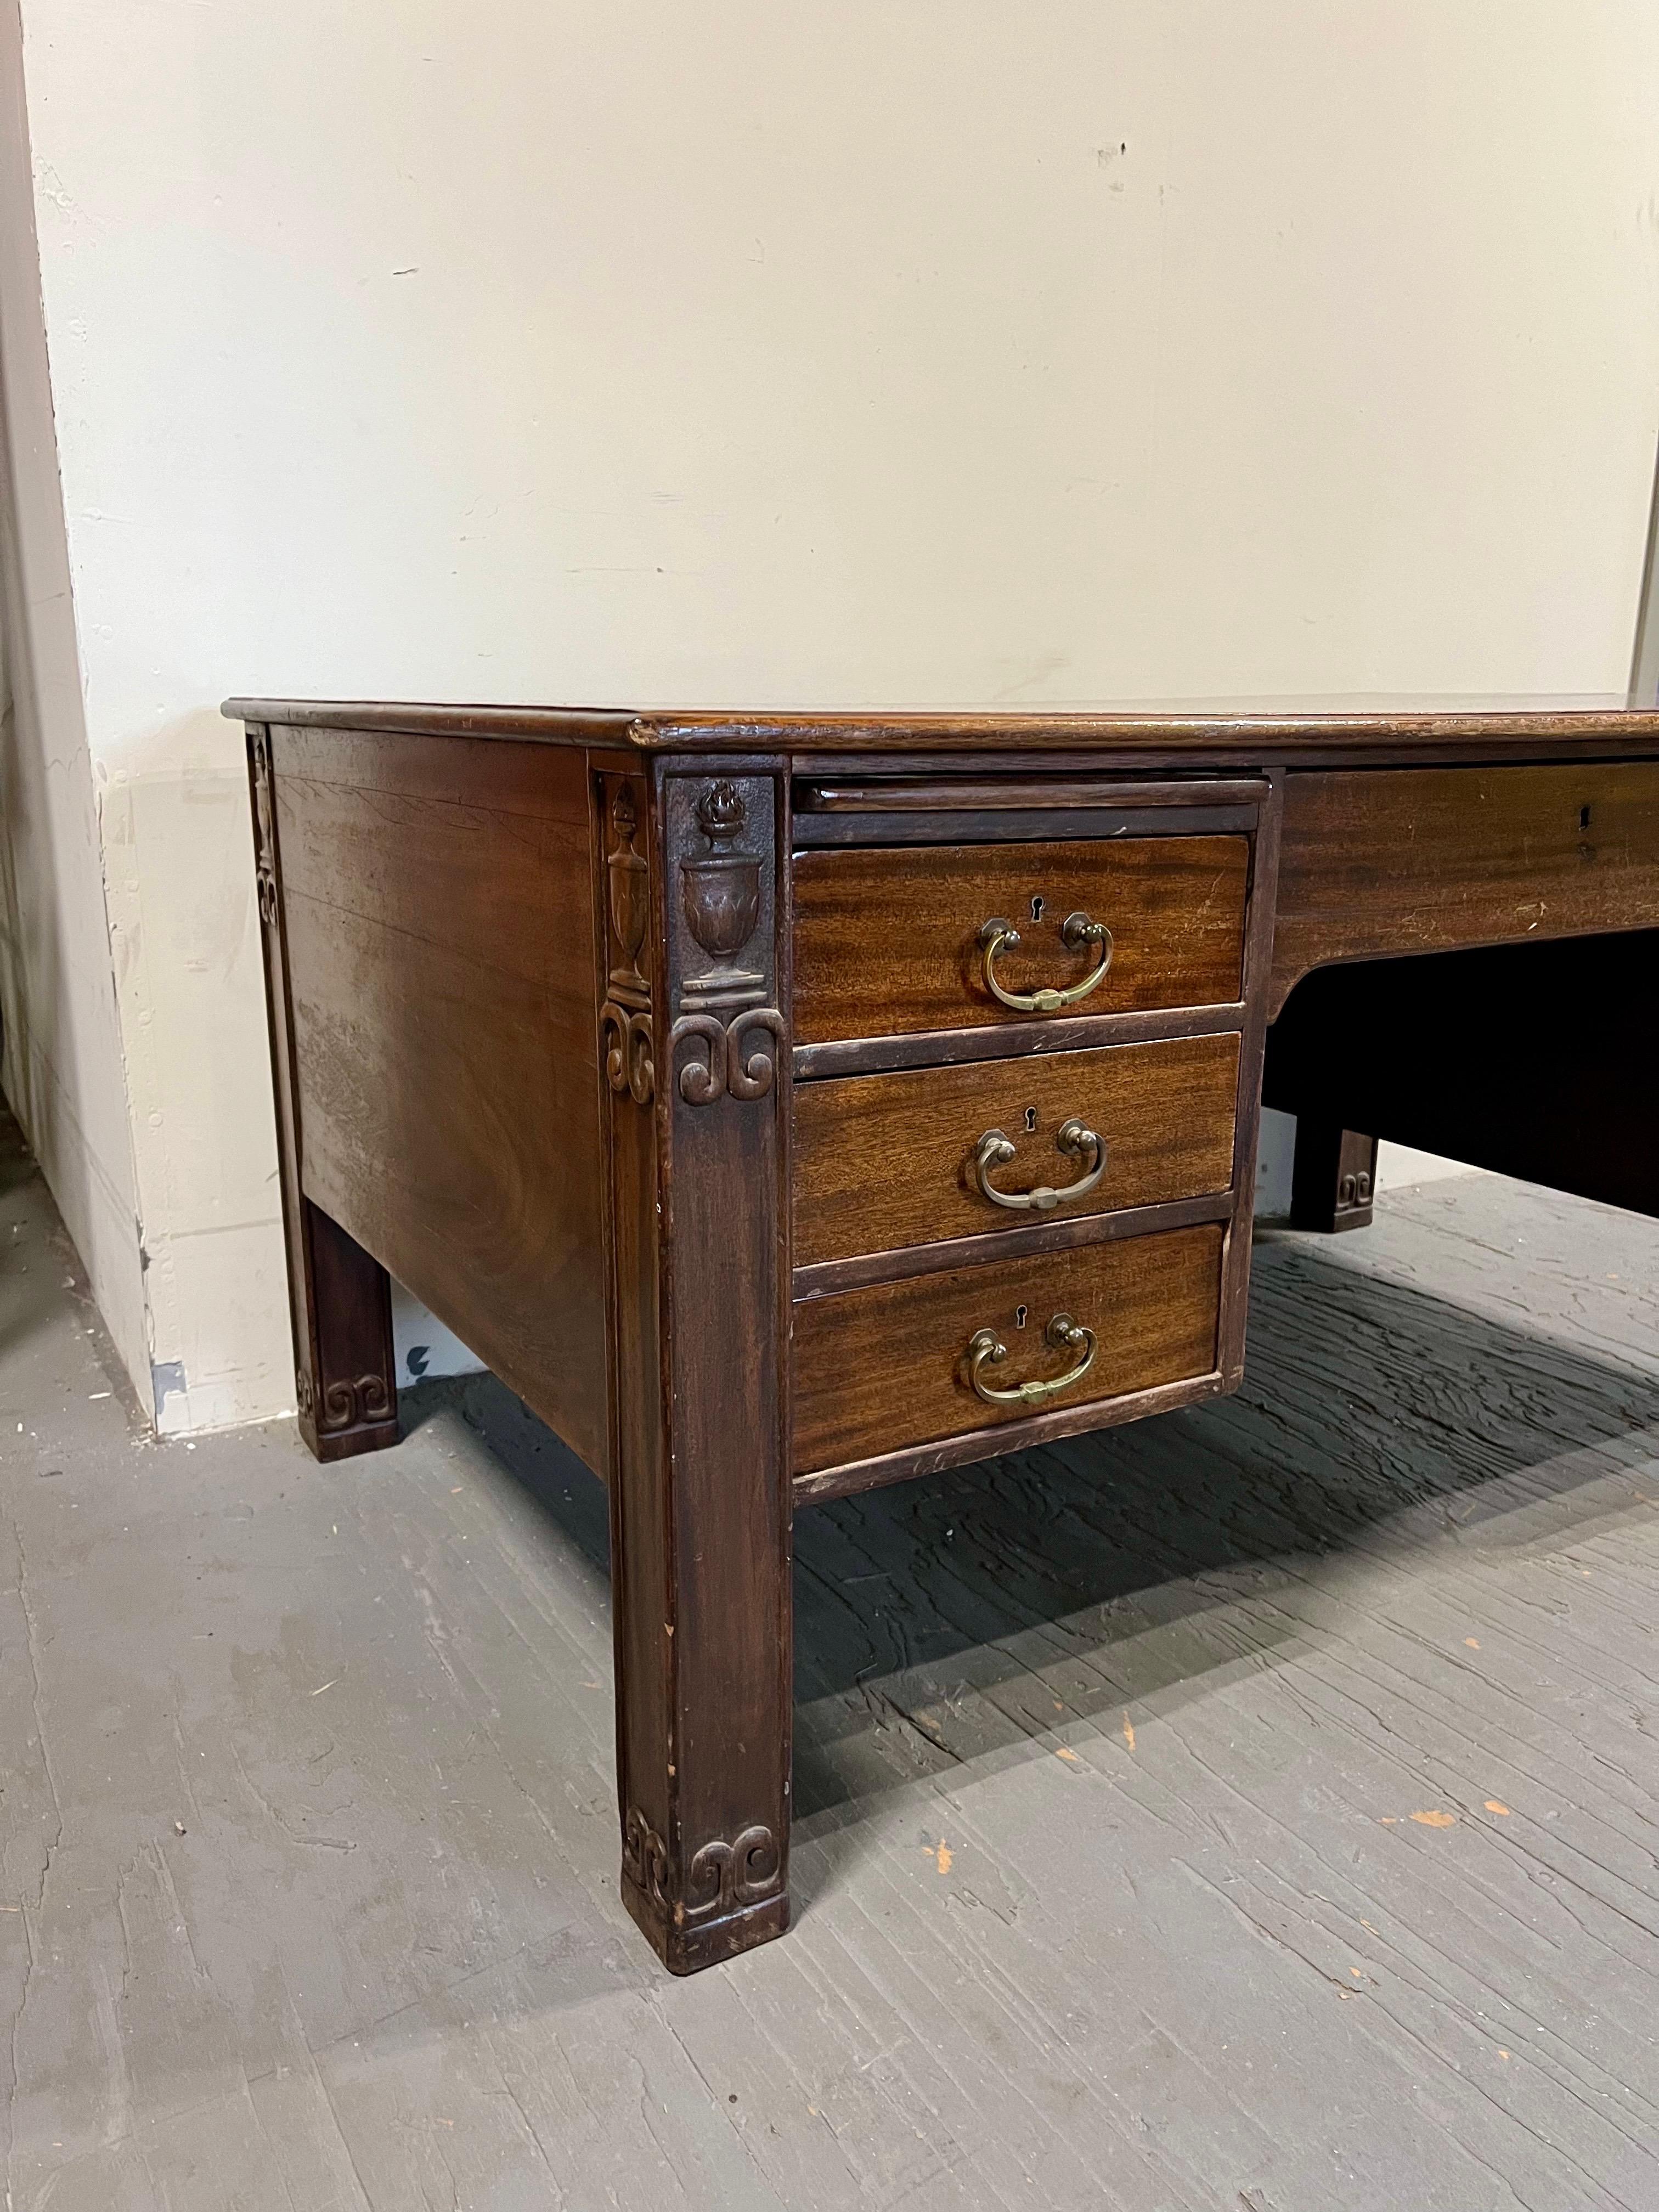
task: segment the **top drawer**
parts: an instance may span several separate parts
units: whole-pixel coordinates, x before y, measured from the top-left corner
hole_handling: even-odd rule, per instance
[[[1098,983],[1063,1008],[1076,1017],[1234,1004],[1241,998],[1249,844],[1243,834],[993,844],[807,850],[794,856],[794,1035],[802,1044],[1040,1019],[1060,1008],[1009,1006],[997,997],[993,982],[1012,998],[1077,988],[1099,967],[1104,942],[1065,925],[1076,914],[1110,931],[1111,959]],[[988,981],[985,925],[998,919],[1012,926],[1019,942],[995,947]]]

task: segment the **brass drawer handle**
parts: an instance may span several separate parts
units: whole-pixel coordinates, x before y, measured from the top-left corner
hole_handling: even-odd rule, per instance
[[[1052,1379],[1030,1381],[1012,1388],[996,1389],[983,1380],[982,1368],[1002,1362],[1007,1356],[1007,1347],[991,1328],[982,1328],[975,1333],[967,1347],[969,1378],[976,1395],[986,1402],[1036,1405],[1050,1399],[1078,1382],[1091,1368],[1097,1346],[1094,1332],[1061,1312],[1053,1316],[1044,1333],[1047,1342],[1056,1350],[1082,1350],[1082,1358],[1066,1372]]]
[[[1027,994],[1008,992],[997,979],[994,964],[1000,954],[1021,944],[1020,933],[1006,918],[997,917],[985,921],[977,936],[983,952],[983,975],[987,988],[1002,1005],[1018,1012],[1049,1013],[1078,1003],[1098,988],[1110,967],[1114,949],[1111,931],[1079,911],[1067,915],[1060,928],[1062,945],[1074,951],[1093,944],[1101,949],[1097,966],[1081,981],[1065,989],[1046,987]]]
[[[1061,1188],[1040,1185],[1026,1192],[1008,1193],[997,1188],[989,1181],[989,1170],[1016,1158],[1016,1146],[1000,1128],[989,1130],[981,1137],[973,1157],[978,1191],[993,1205],[1012,1210],[1052,1211],[1092,1192],[1103,1179],[1108,1151],[1102,1138],[1077,1117],[1062,1123],[1054,1140],[1059,1152],[1080,1158],[1091,1156],[1092,1163],[1079,1179]]]

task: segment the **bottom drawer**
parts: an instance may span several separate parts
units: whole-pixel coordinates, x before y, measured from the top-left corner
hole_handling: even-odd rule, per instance
[[[794,1472],[804,1474],[977,1430],[1206,1376],[1216,1369],[1224,1224],[1205,1224],[875,1285],[801,1304],[793,1310]],[[974,1387],[973,1340],[986,1330],[1006,1348],[1000,1361],[981,1353],[977,1375],[987,1389],[1006,1389],[1063,1378],[1082,1364],[1087,1338],[1051,1340],[1048,1324],[1060,1315],[1093,1335],[1093,1355],[1076,1381],[1038,1399],[988,1401]]]

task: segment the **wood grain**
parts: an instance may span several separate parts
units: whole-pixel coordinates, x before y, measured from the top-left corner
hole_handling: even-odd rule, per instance
[[[1286,780],[1270,1013],[1276,1015],[1297,979],[1314,967],[1339,960],[1437,951],[1659,924],[1659,763],[1600,763],[1289,775]]]
[[[1100,988],[1069,1012],[1089,1014],[1225,1002],[1239,997],[1249,843],[1243,836],[805,852],[795,856],[795,1037],[803,1043],[1031,1020],[999,1002],[985,987],[978,931],[989,917],[1006,916],[1020,930],[1023,943],[999,962],[998,975],[1013,992],[1079,982],[1092,965],[1086,951],[1067,950],[1059,935],[1065,916],[1077,909],[1111,928],[1115,942],[1111,968]]]
[[[586,775],[580,756],[553,750],[278,729],[272,732],[295,1046],[303,1190],[444,1321],[596,1469],[605,1465],[605,1400],[598,1058]]]
[[[798,1306],[795,1310],[793,1462],[800,1474],[988,1426],[1017,1427],[1032,1408],[988,1405],[966,1381],[964,1352],[975,1329],[993,1327],[1008,1346],[1009,1358],[993,1372],[995,1382],[1011,1384],[1060,1373],[1065,1362],[1042,1340],[1047,1322],[1060,1310],[1097,1333],[1094,1364],[1065,1404],[1077,1407],[1205,1374],[1215,1367],[1224,1229],[1206,1224],[858,1290]]]
[[[836,1079],[798,1086],[794,1108],[794,1253],[797,1267],[973,1234],[999,1232],[1226,1189],[1231,1177],[1240,1038],[1237,1033],[1070,1053],[1050,1057]],[[995,1187],[1011,1192],[1077,1181],[1088,1163],[1055,1150],[1055,1133],[1071,1117],[1079,1117],[1106,1141],[1108,1164],[1099,1184],[1080,1201],[1046,1213],[999,1209],[981,1194],[974,1176],[974,1150],[986,1132],[1000,1128],[1018,1146],[1018,1158],[994,1173]]]

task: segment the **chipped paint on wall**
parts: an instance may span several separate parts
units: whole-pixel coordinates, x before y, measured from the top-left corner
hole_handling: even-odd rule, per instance
[[[402,1285],[393,1282],[392,1309],[396,1374],[399,1384],[406,1386],[421,1380],[480,1370],[483,1363]]]
[[[168,1403],[169,1398],[187,1396],[187,1383],[183,1363],[175,1362],[153,1364],[151,1372],[155,1423],[159,1432],[165,1434],[177,1430],[181,1425],[170,1413]]]

